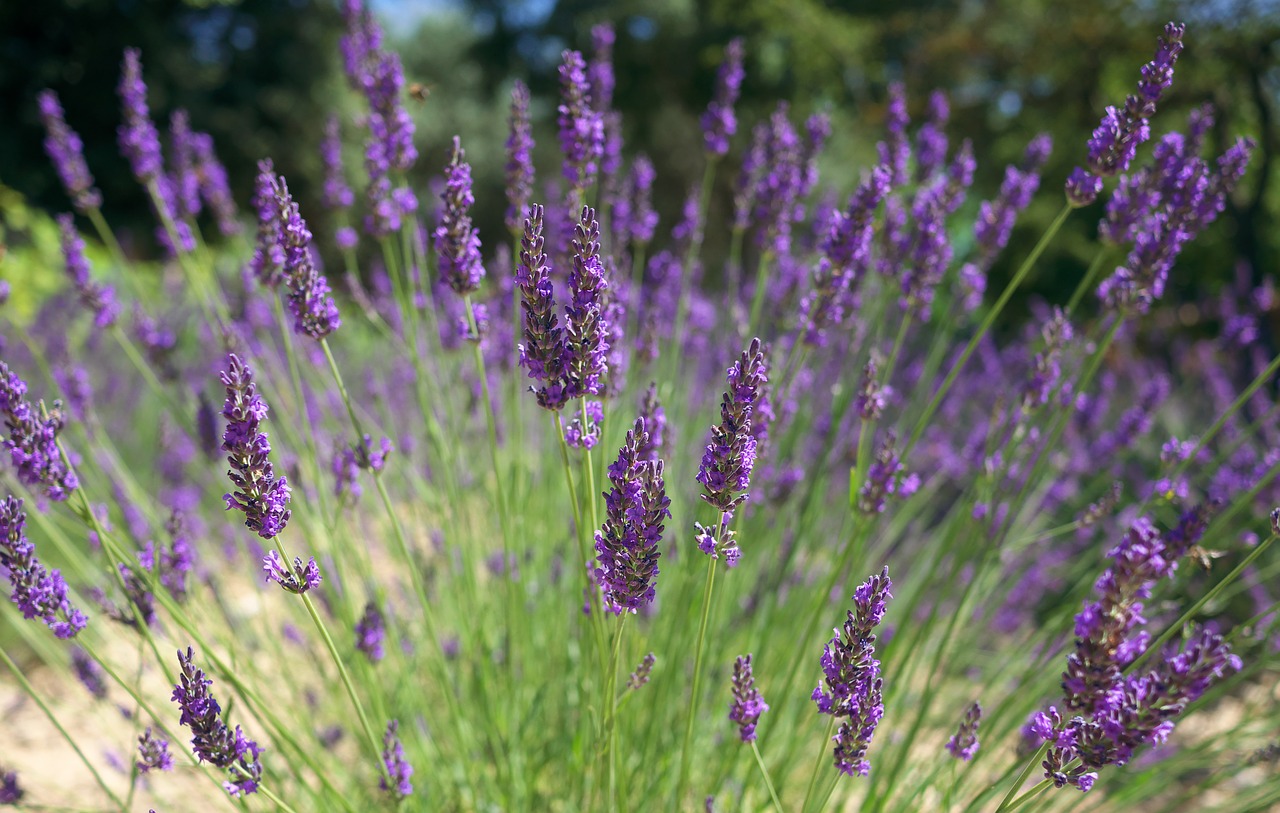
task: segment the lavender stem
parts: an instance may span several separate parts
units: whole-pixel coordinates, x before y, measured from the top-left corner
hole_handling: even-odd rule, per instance
[[[690,747],[699,697],[699,692],[703,658],[703,646],[710,610],[718,557],[708,557],[709,561],[703,596],[703,602],[698,634],[695,647],[695,657],[692,688],[681,754],[681,767],[677,784],[673,808],[679,810],[687,786],[691,755]],[[717,538],[722,538],[726,519],[722,513]]]
[[[776,813],[784,813],[784,809],[778,798],[777,794],[761,755],[758,746],[757,742],[754,738],[750,744],[756,762],[769,793],[771,799]]]
[[[801,813],[806,813],[819,775],[820,770],[827,757],[827,743],[831,742],[837,718],[832,716],[826,729],[818,755],[813,767],[806,791],[804,799],[800,808]]]

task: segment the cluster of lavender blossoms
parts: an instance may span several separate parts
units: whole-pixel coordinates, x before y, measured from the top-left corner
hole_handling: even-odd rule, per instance
[[[727,372],[728,387],[721,399],[721,423],[712,427],[709,441],[705,448],[697,478],[703,487],[701,498],[719,511],[721,516],[717,526],[705,527],[696,523],[698,549],[707,555],[717,559],[722,553],[729,567],[736,566],[740,558],[740,551],[734,538],[735,534],[727,526],[734,510],[745,501],[757,455],[758,439],[752,419],[761,403],[763,392],[768,379],[763,346],[759,338],[755,338]]]
[[[1062,684],[1065,708],[1077,715],[1067,719],[1054,706],[1036,715],[1031,726],[1036,736],[1048,745],[1043,765],[1046,777],[1059,787],[1069,784],[1088,792],[1102,766],[1127,764],[1139,746],[1163,744],[1173,729],[1175,719],[1217,680],[1243,666],[1223,637],[1208,629],[1197,630],[1181,648],[1157,653],[1154,665],[1137,668],[1152,643],[1145,629],[1144,604],[1160,579],[1172,577],[1180,558],[1191,554],[1207,527],[1207,511],[1197,508],[1186,512],[1177,526],[1163,533],[1143,516],[1133,522],[1119,544],[1108,555],[1112,562],[1095,583],[1095,597],[1075,618],[1075,649],[1069,654]],[[1280,508],[1273,515],[1273,524],[1280,524]]]
[[[273,183],[273,194],[277,209],[280,245],[283,258],[281,274],[288,290],[289,309],[294,318],[294,328],[297,333],[318,340],[323,339],[340,327],[341,319],[326,279],[318,270],[311,243],[312,235],[300,214],[298,206],[293,200],[283,177],[279,177]]]
[[[67,125],[58,96],[51,89],[39,93],[38,102],[41,117],[47,133],[44,148],[76,210],[82,213],[86,213],[101,206],[102,198],[83,156],[83,142],[77,133]]]
[[[757,736],[756,729],[759,718],[770,709],[755,685],[751,654],[743,656],[739,656],[735,661],[732,678],[732,691],[733,699],[730,705],[729,719],[738,726],[740,739],[744,743],[754,742]]]
[[[73,218],[69,213],[57,217],[60,230],[62,251],[66,266],[67,275],[83,306],[93,315],[95,328],[104,329],[112,327],[116,322],[120,309],[111,286],[94,282],[91,277],[91,269],[84,252],[84,243],[75,227]]]
[[[595,535],[596,565],[594,576],[602,591],[604,610],[615,614],[632,613],[653,602],[658,571],[659,548],[666,518],[670,516],[670,501],[665,492],[663,460],[641,458],[641,452],[650,442],[644,418],[638,418],[627,434],[616,461],[609,466],[608,472],[611,488],[605,494],[606,518],[602,527]]]
[[[227,369],[220,376],[227,392],[222,414],[227,421],[221,448],[228,454],[229,476],[236,490],[223,496],[227,508],[236,508],[245,513],[245,525],[264,539],[270,540],[282,532],[291,515],[289,508],[290,490],[285,477],[276,478],[269,457],[271,448],[265,433],[260,431],[261,422],[266,418],[268,408],[261,396],[257,393],[251,370],[235,353],[228,354]]]
[[[2,361],[0,362],[0,414],[3,418],[6,436],[3,443],[19,481],[26,485],[39,488],[48,499],[56,502],[66,500],[79,485],[78,479],[62,456],[58,446],[58,436],[64,424],[59,403],[55,401],[52,410],[46,410],[42,403],[39,410],[26,400],[27,384]]]
[[[834,737],[834,762],[837,769],[847,775],[868,775],[871,767],[865,756],[884,711],[880,665],[875,652],[876,636],[873,631],[883,619],[892,584],[886,566],[879,575],[870,578],[856,589],[853,596],[854,610],[848,611],[843,630],[839,629],[825,648],[821,660],[826,690],[821,684],[813,691],[812,698],[821,714],[830,715],[841,721]]]
[[[262,768],[259,758],[264,750],[255,742],[248,739],[238,724],[233,732],[222,718],[222,707],[209,691],[213,681],[193,663],[194,653],[189,646],[185,653],[178,651],[178,657],[181,673],[171,698],[181,710],[180,723],[192,730],[191,745],[198,759],[229,771],[229,778],[223,786],[232,797],[246,796],[257,792],[262,775]]]
[[[0,503],[0,566],[7,574],[12,590],[11,599],[26,619],[39,619],[49,627],[59,639],[72,639],[87,626],[87,617],[72,605],[67,597],[68,587],[59,570],[48,570],[37,560],[34,544],[27,539],[25,532],[26,517],[21,500],[9,495]]]

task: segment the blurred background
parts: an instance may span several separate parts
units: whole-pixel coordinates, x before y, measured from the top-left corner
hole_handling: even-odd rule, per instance
[[[905,81],[914,119],[920,117],[931,89],[945,89],[952,102],[951,142],[972,138],[980,166],[969,206],[996,193],[1005,167],[1039,130],[1052,133],[1056,146],[1038,200],[1024,217],[988,289],[996,291],[1059,207],[1062,179],[1085,156],[1085,142],[1104,108],[1129,94],[1165,20],[1186,20],[1189,31],[1172,92],[1154,122],[1154,135],[1184,127],[1189,110],[1208,101],[1219,114],[1207,148],[1218,154],[1240,133],[1259,141],[1250,171],[1227,212],[1182,254],[1169,291],[1185,328],[1203,320],[1194,303],[1238,277],[1256,282],[1275,272],[1280,254],[1280,171],[1274,158],[1280,145],[1280,0],[1077,0],[1068,4],[1043,0],[679,0],[588,2],[581,0],[372,0],[420,98],[409,103],[418,125],[419,158],[413,182],[423,200],[446,161],[449,137],[459,133],[475,170],[478,225],[488,253],[504,238],[503,153],[511,82],[522,77],[533,89],[539,178],[559,175],[554,129],[557,63],[566,46],[590,52],[590,26],[607,20],[617,27],[615,105],[623,114],[627,153],[646,152],[658,166],[656,196],[666,233],[690,185],[701,177],[702,157],[698,118],[710,96],[725,43],[737,35],[746,41],[747,73],[730,167],[744,151],[753,124],[786,98],[795,118],[826,108],[835,132],[820,166],[825,180],[849,189],[874,158],[889,81]],[[350,124],[359,108],[343,81],[337,43],[342,23],[337,0],[8,0],[0,4],[0,199],[12,248],[14,212],[60,212],[70,208],[44,153],[35,95],[46,86],[58,92],[105,198],[104,210],[135,256],[153,256],[151,213],[115,144],[119,113],[116,89],[123,47],[141,47],[153,118],[163,131],[173,108],[187,108],[194,128],[213,133],[242,210],[246,210],[257,159],[270,155],[289,180],[316,232],[325,229],[318,148],[326,116],[338,112]],[[1088,259],[1096,217],[1076,216],[1045,259],[1028,295],[1064,299]],[[721,172],[706,245],[713,276],[724,244],[731,172]],[[351,127],[346,160],[359,191],[360,139]]]

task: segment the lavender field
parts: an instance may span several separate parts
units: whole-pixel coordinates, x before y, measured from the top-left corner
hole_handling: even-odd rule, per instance
[[[879,142],[865,167],[832,156],[833,114],[782,101],[759,121],[741,115],[751,53],[743,39],[724,40],[689,178],[661,179],[652,159],[624,144],[613,53],[625,31],[603,23],[559,55],[554,94],[509,82],[504,157],[460,137],[429,144],[417,125],[432,103],[369,8],[345,0],[339,48],[348,106],[335,103],[317,156],[325,180],[313,208],[278,169],[295,155],[259,155],[251,198],[233,193],[222,145],[148,90],[149,54],[130,47],[120,56],[118,137],[105,159],[128,167],[151,208],[150,232],[123,237],[96,163],[55,83],[32,99],[65,206],[51,216],[10,197],[0,270],[0,572],[9,588],[0,613],[0,805],[35,811],[821,811],[1280,811],[1280,378],[1272,328],[1280,308],[1273,268],[1241,269],[1211,298],[1188,304],[1168,292],[1207,271],[1184,257],[1251,181],[1254,138],[1226,131],[1214,106],[1165,112],[1198,35],[1194,23],[1154,27],[1124,86],[1071,141],[1034,135],[988,197],[973,187],[985,146],[953,134],[948,94],[894,81],[864,125]],[[1070,223],[1091,235],[1061,300],[1026,293]],[[479,228],[481,157],[503,164],[505,229]],[[1012,257],[1011,237],[1032,213],[1046,226]],[[446,155],[426,185],[411,180],[426,155]],[[662,182],[682,190],[683,205],[662,206]],[[1050,172],[1052,155],[1069,155],[1070,174]]]

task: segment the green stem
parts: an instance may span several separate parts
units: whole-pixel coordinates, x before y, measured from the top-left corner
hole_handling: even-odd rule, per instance
[[[1048,743],[1044,743],[1027,761],[1026,764],[997,809],[994,813],[1003,813],[1007,810],[1013,809],[1010,805],[1015,796],[1033,770],[1041,761],[1048,749]],[[1047,785],[1047,781],[1042,785]]]
[[[44,702],[5,650],[0,647],[0,657],[23,689],[27,693],[75,752],[79,758],[88,769],[96,782],[118,808],[124,809],[122,800],[109,788],[99,773],[76,743],[74,739],[61,724],[51,710]]]
[[[905,459],[947,394],[970,357],[1016,291],[1026,279],[1034,265],[1073,210],[1070,205],[1066,205],[1050,225],[1016,272],[963,350],[960,357],[950,370],[939,388],[916,423],[900,456]]]
[[[751,747],[755,760],[774,806],[776,813],[784,813],[784,810],[776,792],[768,771],[764,763],[758,748],[757,742],[754,738],[751,742]]]
[[[718,559],[713,555],[709,559],[703,597],[701,617],[695,647],[695,657],[692,687],[681,753],[681,764],[673,809],[679,809],[687,786],[689,768],[692,754],[690,748],[699,698],[701,673],[703,662],[703,647],[711,605],[717,563]],[[722,514],[720,525],[721,534],[725,521]]]
[[[836,723],[836,717],[832,716],[829,722],[817,757],[815,761],[807,787],[804,799],[800,809],[801,813],[806,812],[822,766],[827,755],[826,748],[831,741]]]

